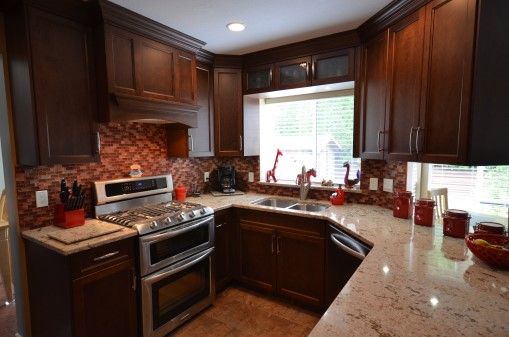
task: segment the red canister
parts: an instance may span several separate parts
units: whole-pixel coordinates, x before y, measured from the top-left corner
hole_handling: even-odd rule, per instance
[[[435,201],[431,199],[420,199],[415,202],[414,217],[414,223],[417,225],[427,226],[429,227],[433,226],[434,213]]]
[[[505,226],[502,224],[494,222],[478,222],[474,228],[474,232],[477,233],[484,233],[495,234],[504,235],[505,233]]]
[[[460,238],[464,238],[467,233],[468,235],[470,220],[470,216],[468,212],[461,210],[451,209],[446,211],[443,215],[443,234],[449,236]]]
[[[411,202],[412,194],[410,191],[400,191],[394,193],[394,197],[393,216],[396,217],[400,218],[407,219],[410,217]]]
[[[184,201],[186,198],[187,190],[185,186],[181,186],[181,185],[175,188],[176,201]]]

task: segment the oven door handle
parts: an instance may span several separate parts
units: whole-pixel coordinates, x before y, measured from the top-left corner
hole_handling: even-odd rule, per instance
[[[140,238],[141,244],[145,244],[170,238],[189,231],[201,226],[206,223],[210,222],[214,217],[208,217],[195,223],[183,224],[180,229],[169,229],[161,233],[152,234],[150,235],[146,235]]]
[[[155,274],[147,277],[143,279],[143,284],[149,285],[159,281],[167,277],[177,273],[185,269],[197,264],[211,255],[215,247],[210,248],[193,256],[192,257],[184,260],[155,273]]]

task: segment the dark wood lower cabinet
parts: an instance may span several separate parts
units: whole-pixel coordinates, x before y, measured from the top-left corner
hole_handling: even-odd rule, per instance
[[[231,210],[227,209],[215,213],[215,279],[216,293],[223,291],[231,282],[233,274],[233,267],[234,249],[233,245],[234,239],[234,231],[235,229],[232,217]]]
[[[325,247],[323,238],[310,236],[284,231],[279,231],[277,235],[277,292],[282,296],[295,301],[317,307],[323,305],[324,289],[324,268],[325,262],[324,255]]]
[[[32,336],[37,337],[47,336],[56,337],[107,337],[137,337],[136,285],[134,255],[135,242],[132,238],[108,244],[68,256],[64,256],[30,241],[26,241],[27,263]]]
[[[239,242],[240,246],[240,281],[250,286],[266,292],[275,292],[275,273],[276,262],[275,257],[275,230],[271,228],[260,226],[241,220],[240,221],[240,238]]]
[[[324,222],[314,219],[255,211],[239,210],[239,238],[238,242],[239,256],[239,281],[244,285],[280,296],[299,304],[319,309],[323,308],[324,304],[325,255]]]

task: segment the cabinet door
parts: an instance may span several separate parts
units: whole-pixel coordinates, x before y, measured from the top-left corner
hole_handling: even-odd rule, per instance
[[[273,75],[272,64],[255,67],[252,67],[246,70],[244,74],[244,90],[246,94],[269,91],[273,90]]]
[[[190,149],[189,154],[190,157],[195,157],[214,156],[214,112],[213,89],[213,71],[211,67],[204,64],[200,64],[196,67],[197,85],[197,103],[200,107],[197,118],[198,128],[190,128],[189,131]]]
[[[136,67],[141,96],[149,98],[171,101],[176,101],[175,78],[175,50],[168,46],[140,37],[137,41],[135,48]]]
[[[36,105],[35,111],[37,118],[39,157],[41,164],[73,164],[89,162],[98,160],[98,149],[96,141],[96,122],[98,117],[95,73],[93,35],[89,28],[80,24],[30,7],[29,14],[29,21],[33,87]]]
[[[305,57],[303,58],[299,58],[277,63],[275,66],[276,72],[276,79],[275,84],[278,89],[285,89],[301,87],[307,86],[311,84],[310,69],[311,57]]]
[[[319,307],[323,305],[324,293],[324,276],[325,250],[324,239],[285,231],[279,231],[277,237],[277,290],[280,295],[301,303]]]
[[[425,64],[429,65],[424,75],[423,103],[425,107],[421,111],[421,124],[418,130],[418,149],[420,161],[438,163],[460,163],[466,160],[467,141],[469,125],[469,115],[471,91],[473,42],[475,33],[475,14],[476,2],[472,0],[436,0],[426,5],[426,13]]]
[[[78,337],[108,337],[115,336],[136,337],[136,313],[135,282],[133,260],[124,262],[73,281],[74,335]]]
[[[385,150],[387,159],[411,161],[416,159],[415,150],[415,137],[417,128],[419,124],[419,116],[423,65],[425,10],[421,9],[389,29],[389,59],[388,72],[389,76],[387,93],[386,118]]]
[[[215,115],[215,151],[217,156],[241,156],[243,152],[242,96],[241,71],[240,69],[215,68],[214,73],[214,93]]]
[[[231,218],[229,210],[224,212],[219,212],[215,214],[215,269],[216,293],[218,293],[226,288],[230,281],[232,276],[232,259],[233,247],[232,249],[233,236]]]
[[[114,27],[105,26],[105,47],[108,77],[108,87],[109,93],[120,94],[135,95],[139,94],[136,81],[135,56],[135,35],[129,33]]]
[[[313,72],[312,84],[315,85],[338,82],[351,81],[354,79],[354,48],[344,50],[321,54],[315,55],[312,58],[312,74]]]
[[[192,104],[196,104],[196,96],[197,92],[196,79],[196,58],[193,54],[178,50],[176,53],[176,80],[178,96],[180,102]]]
[[[385,120],[386,92],[387,66],[388,47],[386,31],[367,43],[363,48],[363,56],[361,90],[361,158],[368,159],[384,159],[383,145],[385,128],[384,124]]]
[[[276,283],[275,260],[276,257],[275,252],[276,238],[275,231],[269,228],[256,225],[240,220],[240,268],[240,280],[249,286],[268,292],[274,292]]]

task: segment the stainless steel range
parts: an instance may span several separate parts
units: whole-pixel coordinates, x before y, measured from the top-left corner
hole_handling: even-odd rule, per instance
[[[139,236],[139,274],[141,281],[141,314],[143,325],[143,336],[164,336],[213,302],[215,296],[212,272],[212,253],[214,249],[214,221],[212,209],[195,203],[172,201],[173,184],[171,175],[160,176],[95,182],[96,202],[95,210],[97,218],[137,229]]]

